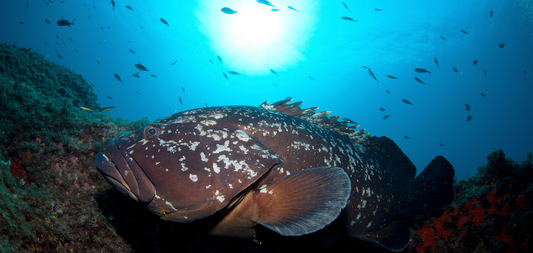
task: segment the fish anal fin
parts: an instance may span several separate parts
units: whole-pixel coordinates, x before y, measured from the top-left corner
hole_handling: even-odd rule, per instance
[[[254,221],[284,236],[296,236],[311,233],[321,229],[336,219],[340,212],[345,206],[351,190],[349,177],[343,169],[336,167],[317,167],[303,170],[285,177],[279,179],[254,191],[253,197],[257,205],[257,216]]]
[[[388,249],[396,252],[401,251],[407,247],[410,238],[410,234],[408,222],[404,219],[394,221],[385,227],[383,229],[371,232],[368,232],[365,236],[364,240],[376,242]]]

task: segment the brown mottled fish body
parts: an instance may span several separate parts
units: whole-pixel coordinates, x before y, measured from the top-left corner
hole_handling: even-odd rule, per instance
[[[417,210],[430,210],[450,204],[454,197],[453,182],[454,170],[447,160],[439,155],[416,179],[416,168],[392,140],[385,137],[368,137],[362,130],[354,131],[353,121],[338,121],[339,116],[327,117],[328,112],[315,113],[318,108],[300,109],[301,102],[288,104],[289,99],[272,104],[264,103],[259,107],[243,106],[229,106],[202,108],[186,111],[169,116],[131,134],[122,136],[106,145],[113,162],[100,152],[95,158],[96,166],[108,181],[125,194],[141,202],[148,202],[148,209],[167,220],[178,222],[188,222],[214,215],[221,217],[210,233],[217,235],[250,237],[255,235],[254,225],[261,224],[283,235],[301,235],[319,230],[341,215],[346,221],[346,231],[352,237],[379,243],[390,250],[401,250],[408,244],[409,229],[402,215]]]

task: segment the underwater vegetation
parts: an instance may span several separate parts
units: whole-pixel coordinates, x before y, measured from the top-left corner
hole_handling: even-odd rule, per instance
[[[342,233],[343,221],[337,220],[318,232],[298,237],[283,237],[265,228],[258,228],[258,236],[254,240],[208,236],[209,219],[187,224],[166,223],[147,211],[144,205],[125,198],[100,175],[93,164],[97,152],[105,152],[105,143],[125,132],[133,131],[149,123],[148,119],[133,122],[108,116],[102,113],[92,86],[80,75],[28,49],[1,43],[0,48],[0,153],[0,252],[244,252],[302,252],[320,249],[321,252],[391,252],[373,244],[348,237]],[[450,206],[430,213],[415,213],[407,217],[411,231],[411,240],[405,252],[532,252],[530,242],[533,223],[531,200],[533,192],[533,154],[529,152],[527,161],[518,162],[506,157],[502,149],[489,154],[487,164],[479,167],[478,172],[467,179],[455,182],[456,198]],[[94,109],[89,112],[81,107]]]

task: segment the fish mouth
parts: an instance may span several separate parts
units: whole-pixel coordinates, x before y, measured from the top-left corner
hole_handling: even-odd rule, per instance
[[[151,202],[155,195],[155,187],[154,185],[134,159],[127,153],[119,149],[115,141],[112,140],[106,143],[106,147],[109,152],[112,159],[111,161],[104,153],[100,152],[95,156],[95,165],[99,172],[103,175],[105,179],[121,192],[139,202]]]

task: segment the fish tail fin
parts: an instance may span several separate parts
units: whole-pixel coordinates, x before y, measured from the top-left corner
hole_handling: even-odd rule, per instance
[[[412,199],[410,205],[416,210],[432,210],[444,207],[452,203],[455,197],[454,183],[455,171],[452,165],[442,156],[436,156],[426,167],[412,182],[410,190]]]

